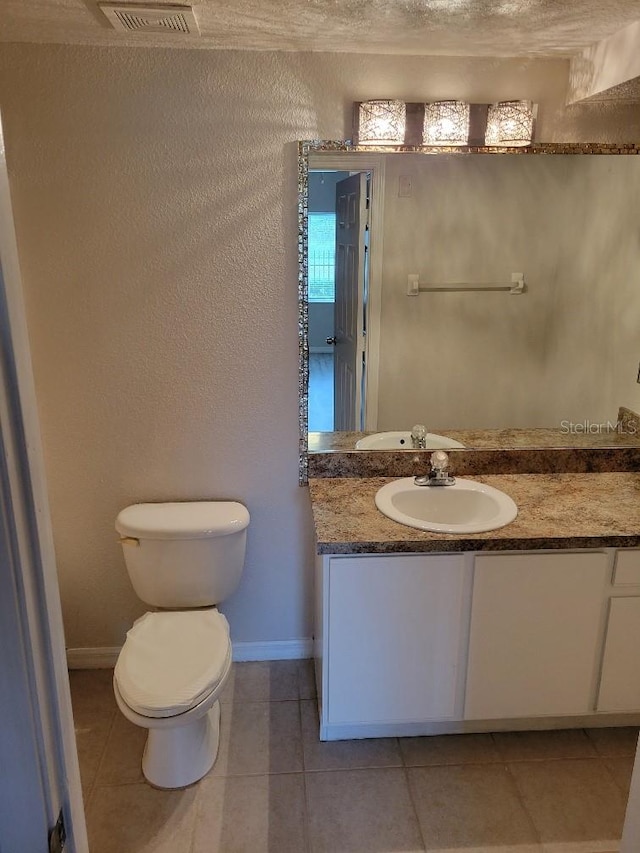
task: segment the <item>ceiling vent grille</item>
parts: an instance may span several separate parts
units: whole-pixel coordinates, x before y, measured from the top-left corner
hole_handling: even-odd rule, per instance
[[[195,35],[201,34],[192,7],[188,6],[168,5],[143,5],[100,3],[99,6],[113,27],[120,32],[188,34]]]

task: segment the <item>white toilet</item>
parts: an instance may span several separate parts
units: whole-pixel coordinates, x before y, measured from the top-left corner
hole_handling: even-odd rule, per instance
[[[220,707],[218,699],[231,669],[231,645],[227,620],[214,606],[235,591],[243,568],[249,512],[238,502],[198,502],[136,504],[120,511],[115,528],[120,533],[127,569],[135,592],[146,603],[160,610],[145,613],[130,629],[114,670],[114,692],[119,709],[130,721],[149,730],[141,767],[147,780],[158,788],[181,788],[200,780],[212,767],[218,751]]]

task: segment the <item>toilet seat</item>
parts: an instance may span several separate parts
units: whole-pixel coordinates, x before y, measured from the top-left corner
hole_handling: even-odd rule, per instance
[[[183,714],[193,708],[214,691],[229,670],[231,655],[228,621],[214,607],[202,610],[178,611],[145,613],[130,629],[115,667],[114,678],[122,698],[132,710],[144,717],[161,718]]]

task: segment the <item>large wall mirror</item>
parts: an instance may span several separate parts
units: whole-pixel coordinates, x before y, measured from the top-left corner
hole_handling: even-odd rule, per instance
[[[526,446],[612,446],[640,443],[633,421],[619,422],[620,407],[637,410],[640,402],[640,159],[637,147],[535,145],[525,151],[377,150],[354,148],[345,143],[300,143],[300,389],[301,475],[304,479],[307,451],[414,448],[413,425],[423,424],[430,440],[474,448]]]

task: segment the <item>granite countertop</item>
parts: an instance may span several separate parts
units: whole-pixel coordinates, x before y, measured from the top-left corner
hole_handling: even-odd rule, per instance
[[[374,499],[378,488],[396,478],[318,478],[309,480],[318,554],[341,554],[446,551],[521,550],[547,548],[627,547],[640,545],[640,474],[633,472],[592,473],[480,475],[470,478],[502,490],[514,500],[518,507],[518,517],[506,527],[485,533],[460,535],[427,533],[395,522],[385,516],[376,508]]]
[[[635,427],[628,432],[612,430],[604,430],[592,433],[573,433],[555,429],[538,428],[534,429],[456,429],[430,430],[431,432],[440,433],[463,444],[466,449],[494,449],[517,448],[521,449],[586,448],[603,448],[636,447],[640,444],[640,435]],[[324,453],[354,451],[357,440],[373,433],[367,432],[309,432],[308,437],[308,449],[310,453]],[[408,446],[404,448],[397,448],[395,452],[415,452],[414,448]],[[362,453],[367,451],[356,451]]]

